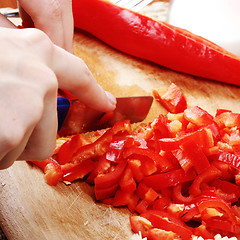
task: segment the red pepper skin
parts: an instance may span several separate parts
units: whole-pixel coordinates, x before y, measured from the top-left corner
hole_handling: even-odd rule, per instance
[[[62,180],[63,174],[60,164],[54,159],[51,157],[45,160],[39,161],[29,161],[40,167],[44,172],[44,178],[48,185],[49,184],[51,186],[56,186],[59,181]]]
[[[174,170],[170,171],[171,172],[157,174],[150,176],[144,178],[143,181],[147,186],[151,187],[156,191],[158,191],[167,187],[170,187],[178,184],[181,183],[193,180],[196,176],[195,172],[193,171],[189,171],[186,173],[181,169],[176,169],[178,170]]]
[[[194,235],[203,237],[205,239],[212,239],[214,238],[214,234],[210,233],[207,229],[205,224],[201,224],[201,225],[193,230]]]
[[[187,222],[191,220],[195,220],[200,214],[200,213],[197,206],[195,205],[197,204],[190,204],[185,206],[183,217],[182,215],[181,219],[185,222]]]
[[[157,22],[152,19],[137,13],[117,6],[106,0],[73,0],[73,12],[75,27],[88,31],[95,36],[113,47],[128,54],[145,59],[175,70],[202,77],[238,85],[240,84],[240,59],[236,56],[231,54],[209,41],[193,34],[187,31],[167,24],[163,22]]]
[[[205,220],[205,224],[211,228],[216,229],[217,229],[218,232],[221,231],[225,232],[229,232],[233,233],[236,237],[239,237],[240,233],[240,226],[238,225],[233,225],[232,222],[224,220],[218,219],[217,219],[211,218],[213,219],[209,219]],[[236,236],[237,235],[239,236]]]
[[[200,147],[202,147],[207,148],[212,147],[213,141],[212,134],[211,136],[211,131],[206,127],[190,133],[180,137],[172,138],[164,138],[158,139],[159,148],[162,150],[167,151],[178,149],[180,145],[188,141],[191,141],[195,143]]]
[[[182,191],[182,185],[181,183],[173,187],[172,197],[174,201],[174,202],[178,203],[182,203],[186,204],[192,202],[194,198],[194,197],[190,195],[191,196],[183,196]]]
[[[123,155],[125,159],[131,156],[132,155],[140,155],[153,160],[156,166],[160,168],[163,172],[165,172],[173,168],[173,164],[168,159],[164,158],[158,154],[148,149],[144,149],[136,147],[132,147],[127,149],[126,150]]]
[[[235,215],[229,204],[228,206],[228,203],[221,199],[216,197],[205,197],[203,198],[197,202],[197,206],[201,214],[207,208],[219,208],[226,212],[228,216],[230,221],[231,221],[233,225],[235,225],[237,224],[237,220]]]
[[[211,166],[195,178],[195,179],[189,189],[189,193],[194,196],[200,195],[201,193],[201,188],[200,188],[202,183],[209,182],[214,180],[220,177],[221,177],[222,174],[220,170],[215,167],[216,166],[211,165]]]
[[[124,172],[120,180],[119,184],[121,189],[126,192],[134,192],[136,189],[136,182],[133,177],[132,171],[130,167],[131,166],[127,166],[127,167]]]
[[[187,103],[185,98],[183,94],[179,88],[174,84],[172,83],[166,90],[162,92],[162,90],[164,89],[160,88],[153,89],[153,94],[154,98],[162,104],[169,112],[174,113],[180,113],[184,111],[187,107]]]
[[[90,159],[87,160],[82,162],[78,164],[67,163],[61,166],[61,167],[63,174],[63,180],[71,182],[75,180],[84,178],[85,176],[93,170],[96,164],[96,162],[94,162]]]
[[[151,229],[149,229],[148,232],[148,239],[151,240],[174,240],[179,239],[177,235],[178,234],[176,234],[171,231],[166,231],[161,229],[155,228]]]
[[[140,231],[143,238],[147,237],[148,239],[148,230],[152,228],[152,225],[150,221],[143,217],[139,216],[130,216],[130,221],[131,227],[134,233],[139,233],[139,231]]]
[[[128,132],[129,134],[131,131],[131,127],[130,122],[131,121],[127,120],[126,121],[120,122],[115,123],[113,127],[104,133],[101,137],[91,144],[86,145],[79,148],[77,152],[73,155],[71,162],[76,163],[78,163],[85,159],[97,157],[102,156],[108,149],[108,147],[114,136],[118,133]]]
[[[240,170],[240,156],[236,155],[232,153],[224,152],[222,152],[219,156],[218,160],[220,161],[228,164],[239,170]]]
[[[219,196],[226,201],[231,202],[237,202],[240,196],[240,187],[237,185],[231,182],[226,181],[218,179],[216,179],[210,184],[219,190],[222,192],[219,192],[218,190],[217,195]]]
[[[195,170],[196,170],[197,174],[201,174],[204,171],[209,167],[210,167],[210,164],[207,158],[201,149],[197,144],[191,141],[184,142],[181,146],[183,150],[183,151],[192,162]]]
[[[127,160],[123,159],[122,160],[112,171],[102,175],[101,174],[95,177],[94,182],[95,186],[94,187],[96,199],[99,200],[111,197],[114,195],[117,189],[119,182],[127,164]]]
[[[71,161],[74,154],[83,144],[83,136],[79,134],[77,134],[71,138],[62,145],[59,150],[57,156],[57,161],[62,165]]]
[[[194,106],[194,107],[186,109],[184,112],[184,117],[189,121],[197,125],[198,126],[203,127],[201,126],[206,126],[213,123],[213,118],[208,112],[197,106]]]
[[[175,233],[181,237],[181,239],[185,240],[189,240],[192,239],[192,230],[179,219],[176,218],[170,214],[166,212],[154,210],[150,210],[146,212],[145,212],[139,216],[146,218],[152,223],[153,227],[162,229],[166,231],[171,231]]]

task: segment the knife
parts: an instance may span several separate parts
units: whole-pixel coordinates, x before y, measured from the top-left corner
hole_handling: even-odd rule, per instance
[[[93,109],[89,108],[84,105],[84,111],[81,103],[77,100],[68,100],[67,98],[58,96],[57,102],[58,124],[58,131],[60,131],[63,125],[69,119],[68,115],[72,114],[79,115],[75,119],[84,127],[84,131],[91,131],[95,130],[102,129],[113,126],[113,124],[119,121],[128,120],[132,123],[140,122],[145,119],[151,107],[153,100],[153,96],[145,96],[123,97],[118,97],[117,100],[116,109],[112,112],[106,113],[97,111]]]

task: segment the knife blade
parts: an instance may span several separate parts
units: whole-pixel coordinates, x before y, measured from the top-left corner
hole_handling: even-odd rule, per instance
[[[145,119],[151,107],[153,100],[153,96],[135,96],[131,97],[118,97],[117,100],[116,109],[112,112],[104,113],[87,107],[81,103],[77,100],[69,100],[64,97],[58,97],[57,105],[58,119],[58,131],[60,131],[63,125],[74,126],[75,129],[77,125],[81,125],[81,132],[92,131],[102,129],[113,126],[113,124],[119,121],[128,120],[132,123],[140,122]],[[75,120],[75,123],[72,122]]]

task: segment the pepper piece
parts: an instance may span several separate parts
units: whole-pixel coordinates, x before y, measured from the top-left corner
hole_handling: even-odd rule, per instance
[[[210,79],[233,84],[240,85],[240,58],[226,51],[220,47],[201,37],[193,34],[185,30],[175,27],[163,22],[157,21],[145,16],[127,9],[122,8],[106,0],[73,0],[73,12],[75,27],[88,31],[95,36],[116,49],[134,56],[139,57],[178,71]]]

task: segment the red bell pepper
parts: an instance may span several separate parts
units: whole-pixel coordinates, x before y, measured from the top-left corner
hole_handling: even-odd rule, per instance
[[[29,161],[40,167],[44,172],[44,176],[46,183],[52,186],[56,186],[60,179],[61,180],[62,180],[63,174],[60,164],[54,159],[51,157],[45,160],[39,161]]]
[[[187,222],[193,220],[200,221],[200,215],[201,217],[198,207],[195,205],[197,204],[191,203],[193,204],[185,205],[185,206],[183,214],[182,218],[181,216],[182,221]]]
[[[139,199],[133,192],[129,192],[123,191],[120,189],[118,189],[112,200],[111,206],[112,205],[116,207],[123,206],[127,205],[129,209],[132,213],[135,212],[136,207]]]
[[[233,233],[232,237],[234,236],[239,237],[240,233],[240,226],[238,225],[233,225],[232,222],[225,220],[210,218],[212,219],[205,220],[205,224],[210,228],[214,229],[218,232],[222,231],[224,233],[228,232]]]
[[[218,160],[222,162],[226,163],[239,170],[240,170],[240,156],[236,155],[232,153],[224,152],[222,152],[219,156]]]
[[[113,139],[109,145],[108,150],[106,154],[106,159],[113,162],[118,162],[121,157],[122,157],[122,153],[126,147],[129,147],[133,145],[134,141],[134,139],[128,136],[121,136]]]
[[[204,183],[212,181],[220,177],[221,177],[222,174],[220,170],[215,167],[216,166],[211,165],[210,167],[206,169],[206,170],[196,177],[189,189],[189,193],[194,196],[200,195],[201,193],[201,184]]]
[[[130,166],[127,166],[120,180],[119,184],[121,189],[126,192],[133,192],[135,191],[137,186],[136,183],[136,182],[133,177],[132,171]]]
[[[126,132],[130,133],[131,131],[131,127],[130,122],[131,121],[127,120],[126,121],[120,122],[115,123],[113,127],[107,131],[98,139],[94,142],[90,144],[83,146],[80,148],[78,150],[73,156],[73,158],[71,162],[76,163],[80,162],[85,159],[101,156],[107,151],[108,147],[114,136],[118,133],[122,133]]]
[[[225,201],[232,202],[232,203],[237,202],[240,196],[240,187],[234,183],[228,181],[217,179],[212,182],[211,181],[211,186],[213,186],[218,190],[217,192],[217,196],[218,196],[225,200]]]
[[[168,159],[164,158],[158,154],[148,149],[144,149],[136,147],[132,147],[127,149],[126,150],[123,155],[124,158],[127,158],[133,155],[140,155],[146,157],[144,158],[149,158],[153,160],[157,168],[159,168],[164,172],[165,172],[173,168],[173,165]]]
[[[90,159],[87,160],[82,162],[78,164],[68,163],[65,164],[61,166],[61,167],[63,174],[63,180],[66,181],[73,182],[73,181],[78,179],[82,179],[89,173],[93,170],[96,165],[96,162],[94,162]]]
[[[186,141],[188,142],[184,142],[181,146],[183,150],[183,151],[186,155],[191,161],[195,170],[196,170],[197,174],[201,174],[204,171],[209,167],[210,167],[210,164],[207,158],[204,153],[198,145],[192,141]]]
[[[175,240],[179,239],[178,235],[174,233],[171,231],[167,231],[157,228],[153,228],[148,230],[148,239],[153,240]]]
[[[166,23],[154,20],[148,17],[124,8],[119,7],[109,1],[103,0],[73,0],[73,12],[75,27],[88,31],[95,36],[113,47],[128,54],[142,58],[175,70],[206,78],[239,85],[240,65],[240,59],[236,56],[231,54],[209,41],[182,29],[170,25]]]
[[[229,204],[223,200],[219,198],[215,197],[204,197],[197,202],[197,206],[201,214],[202,214],[203,211],[207,209],[205,208],[219,208],[223,210],[228,216],[229,219],[228,220],[232,222],[233,225],[235,225],[237,224],[237,220],[235,215],[232,209],[231,208],[230,204]]]
[[[194,235],[203,237],[205,239],[212,239],[214,238],[214,234],[213,234],[207,230],[206,226],[205,224],[201,224],[198,228],[197,226],[193,231]]]
[[[83,138],[78,134],[62,145],[59,145],[52,158],[42,161],[31,161],[43,169],[47,183],[55,186],[59,180],[72,181],[86,177],[86,181],[95,185],[95,197],[103,203],[115,206],[127,206],[132,213],[141,213],[140,217],[134,216],[130,218],[133,231],[141,231],[149,240],[170,239],[191,239],[193,234],[202,236],[206,238],[211,238],[217,233],[223,235],[240,237],[240,208],[238,207],[240,194],[240,162],[239,157],[240,135],[238,127],[238,115],[229,111],[219,110],[214,118],[202,109],[197,107],[186,110],[182,114],[160,115],[151,123],[143,126],[139,125],[133,132],[128,121],[117,123],[110,129],[106,129],[96,133],[96,137]],[[174,124],[182,126],[174,131]],[[194,229],[183,223],[194,224]]]
[[[187,109],[184,112],[184,116],[188,121],[193,123],[197,125],[198,126],[203,127],[201,126],[206,126],[213,123],[213,118],[208,112],[197,106],[194,106],[194,107]]]
[[[119,182],[127,164],[127,162],[125,159],[121,159],[123,160],[115,167],[112,168],[111,171],[104,174],[100,174],[95,177],[94,182],[95,186],[94,187],[96,199],[99,200],[111,197],[114,195],[117,189]]]
[[[57,162],[58,160],[59,164],[63,164],[67,163],[71,161],[73,156],[75,153],[79,148],[87,143],[88,143],[89,145],[90,141],[86,139],[82,136],[83,135],[77,134],[71,138],[67,141],[60,147],[58,152],[57,155]]]
[[[196,176],[195,172],[190,170],[186,173],[181,169],[176,169],[178,170],[173,170],[165,173],[155,174],[151,176],[145,177],[144,177],[143,181],[147,186],[151,187],[156,191],[158,191],[164,188],[173,186],[178,184],[181,183],[193,180]]]
[[[187,172],[193,165],[193,163],[186,155],[181,149],[177,149],[173,151],[172,152],[172,153],[175,157],[179,163],[179,164],[184,171]]]
[[[148,230],[152,228],[153,228],[153,227],[150,221],[143,217],[139,216],[130,216],[130,221],[131,227],[134,233],[138,233],[141,232],[142,237],[148,237]]]
[[[187,141],[191,141],[195,143],[200,147],[205,148],[209,148],[213,146],[214,146],[213,136],[212,135],[210,130],[206,127],[184,135],[174,138],[164,138],[158,139],[159,147],[161,150],[168,151],[174,150],[179,148],[180,145]]]
[[[172,197],[174,201],[174,202],[179,203],[185,203],[183,204],[189,203],[193,201],[194,197],[190,195],[191,196],[183,196],[182,189],[182,185],[181,183],[173,187]]]
[[[162,211],[152,210],[148,210],[150,211],[145,212],[142,214],[140,216],[145,218],[149,220],[151,223],[153,227],[162,229],[166,231],[171,231],[175,233],[180,236],[183,240],[188,240],[192,239],[192,230],[179,219],[176,218],[170,214],[167,213]]]
[[[153,94],[154,98],[162,104],[169,112],[174,113],[179,113],[184,111],[187,107],[187,103],[185,98],[181,91],[176,85],[172,83],[167,89],[163,88],[159,88],[153,89]]]

